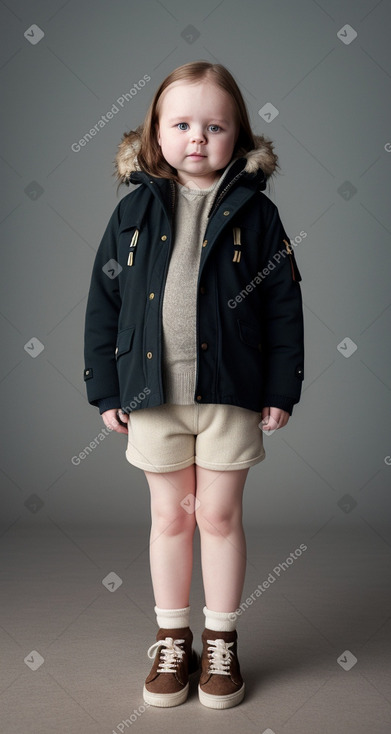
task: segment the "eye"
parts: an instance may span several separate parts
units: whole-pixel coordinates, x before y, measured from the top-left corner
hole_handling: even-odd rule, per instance
[[[213,128],[217,128],[214,130],[211,131],[213,132],[217,132],[218,130],[222,130],[222,129],[219,125],[215,124],[212,124],[208,127]]]
[[[182,122],[181,122],[177,124],[177,126],[180,130],[184,130],[185,128],[179,126],[188,126],[188,123]]]

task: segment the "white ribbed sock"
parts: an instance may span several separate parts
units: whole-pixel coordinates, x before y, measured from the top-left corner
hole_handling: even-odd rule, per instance
[[[190,606],[184,608],[174,609],[163,609],[156,606],[155,605],[154,610],[156,614],[156,618],[159,628],[167,628],[169,629],[189,627],[190,610]]]
[[[209,610],[205,605],[203,611],[205,618],[205,627],[212,630],[217,631],[232,631],[236,629],[237,620],[237,616],[235,612],[217,612]]]

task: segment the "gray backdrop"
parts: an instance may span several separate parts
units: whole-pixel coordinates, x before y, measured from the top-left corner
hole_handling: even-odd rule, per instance
[[[93,259],[110,215],[127,188],[117,193],[112,164],[122,133],[141,123],[157,86],[173,68],[195,59],[218,61],[229,68],[242,88],[255,133],[263,133],[274,141],[283,173],[266,192],[277,205],[294,249],[302,276],[306,349],[305,376],[302,398],[287,426],[264,440],[268,458],[250,470],[244,496],[244,522],[249,526],[309,525],[318,533],[327,525],[360,526],[388,541],[391,438],[389,427],[390,403],[390,171],[391,166],[389,4],[374,0],[273,2],[200,0],[197,4],[168,0],[164,2],[61,2],[18,0],[0,5],[2,43],[0,47],[3,116],[0,165],[4,183],[1,207],[2,273],[1,323],[3,343],[0,384],[2,409],[1,516],[3,534],[20,523],[49,525],[54,535],[74,523],[136,524],[149,522],[149,493],[143,472],[125,461],[125,436],[111,433],[80,463],[71,461],[97,436],[104,425],[97,409],[88,404],[83,379],[83,334],[85,309]],[[105,123],[83,147],[79,142],[104,115]],[[265,105],[274,105],[274,117],[264,117]],[[145,74],[152,79],[136,91]]]

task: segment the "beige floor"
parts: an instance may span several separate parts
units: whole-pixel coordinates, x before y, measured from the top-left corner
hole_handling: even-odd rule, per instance
[[[51,520],[45,526],[13,524],[1,534],[1,586],[0,637],[1,655],[0,686],[1,734],[109,734],[133,730],[137,732],[215,732],[253,734],[388,734],[391,730],[390,612],[391,540],[389,531],[375,532],[364,523],[359,529],[324,527],[321,531],[308,528],[246,528],[248,555],[243,611],[238,623],[238,651],[247,694],[242,704],[228,711],[208,710],[198,702],[197,679],[193,679],[187,703],[167,710],[143,706],[142,685],[151,665],[145,651],[155,640],[156,628],[149,568],[149,528],[67,527]],[[204,604],[197,531],[191,599],[191,623],[198,651],[203,624],[202,608]],[[123,582],[118,586],[110,591],[102,582],[112,571]],[[299,557],[289,556],[303,544],[306,548]],[[260,587],[263,593],[257,597],[253,590]]]

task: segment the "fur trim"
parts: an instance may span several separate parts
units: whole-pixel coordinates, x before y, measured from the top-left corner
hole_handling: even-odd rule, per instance
[[[278,157],[274,152],[274,147],[273,143],[262,135],[254,135],[256,148],[246,153],[242,156],[248,159],[245,168],[246,172],[251,173],[255,172],[259,169],[262,169],[267,179],[274,174],[278,165]]]
[[[274,152],[274,147],[273,143],[262,135],[254,135],[256,147],[252,150],[241,155],[248,160],[245,166],[245,171],[249,173],[255,173],[258,169],[262,169],[267,179],[272,176],[278,166],[278,157]],[[122,183],[126,183],[129,179],[130,174],[134,171],[141,171],[140,167],[138,163],[137,154],[139,152],[141,141],[136,139],[131,143],[129,139],[132,135],[129,133],[124,133],[117,152],[114,163],[116,177]]]

